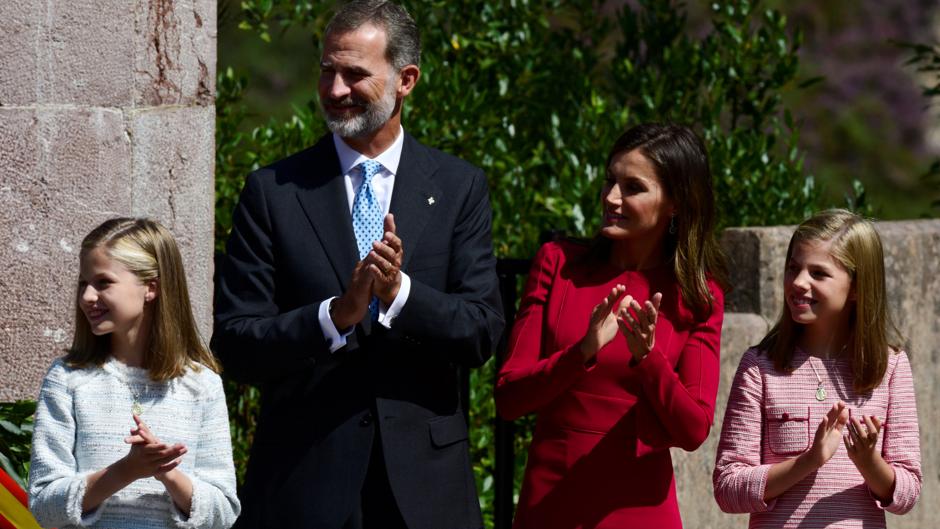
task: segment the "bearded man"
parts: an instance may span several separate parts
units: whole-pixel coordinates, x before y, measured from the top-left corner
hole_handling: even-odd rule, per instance
[[[261,413],[241,496],[243,511],[236,528],[402,528],[421,529],[480,528],[482,523],[468,452],[468,434],[458,390],[457,367],[476,367],[487,361],[504,327],[491,241],[491,213],[485,176],[477,167],[416,142],[401,126],[402,105],[420,78],[420,48],[417,26],[405,10],[389,1],[354,1],[341,7],[327,26],[320,65],[319,100],[330,131],[316,145],[250,174],[240,198],[217,287],[213,347],[231,378],[261,386]]]

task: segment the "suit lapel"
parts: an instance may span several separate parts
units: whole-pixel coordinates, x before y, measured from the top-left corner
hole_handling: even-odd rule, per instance
[[[297,190],[297,196],[306,215],[323,248],[325,254],[332,266],[344,291],[351,273],[358,259],[356,245],[343,177],[331,135],[327,134],[315,146],[308,161],[309,166],[300,168],[310,175],[310,186]]]
[[[402,268],[405,269],[430,218],[434,207],[438,207],[444,197],[442,192],[431,179],[438,166],[427,154],[424,147],[406,132],[398,171],[396,177],[389,211],[394,214],[397,234],[402,241],[404,254]]]

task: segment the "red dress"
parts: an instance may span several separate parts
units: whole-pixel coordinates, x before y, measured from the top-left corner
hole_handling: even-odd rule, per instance
[[[573,242],[544,244],[534,260],[496,388],[496,403],[499,413],[508,420],[536,411],[537,419],[514,523],[515,529],[681,528],[669,447],[676,446],[691,451],[703,444],[711,427],[718,384],[720,333],[723,316],[723,293],[713,281],[708,284],[716,301],[710,318],[698,322],[681,300],[678,283],[670,266],[641,271],[621,271],[605,263],[587,263],[583,258],[587,248]],[[598,353],[596,363],[586,368],[578,346],[587,329],[590,312],[618,282],[641,303],[657,292],[663,293],[653,350],[639,363],[632,362],[625,338],[619,334]]]

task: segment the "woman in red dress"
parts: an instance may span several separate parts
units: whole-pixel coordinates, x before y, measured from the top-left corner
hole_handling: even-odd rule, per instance
[[[611,148],[601,197],[603,218],[599,235],[593,241],[548,243],[541,248],[533,262],[496,389],[496,404],[500,415],[509,420],[535,411],[537,418],[514,524],[515,529],[638,528],[681,528],[669,446],[692,451],[705,441],[712,423],[718,383],[720,334],[723,315],[724,260],[714,236],[714,198],[704,145],[690,129],[676,125],[643,124],[626,131]]]

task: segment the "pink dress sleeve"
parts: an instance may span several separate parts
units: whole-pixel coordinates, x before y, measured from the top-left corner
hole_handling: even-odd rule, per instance
[[[876,499],[877,506],[895,514],[904,514],[911,510],[919,497],[922,484],[921,457],[919,443],[919,429],[912,373],[906,353],[901,352],[896,355],[896,366],[888,379],[889,401],[882,445],[882,455],[885,460],[895,471],[895,485],[891,503],[886,506]]]
[[[716,464],[713,474],[714,496],[721,510],[728,513],[752,513],[772,510],[775,500],[768,502],[763,500],[771,464],[761,464],[763,428],[763,382],[755,349],[750,349],[743,356],[732,383],[716,456]]]
[[[498,376],[495,389],[496,410],[507,421],[535,411],[549,403],[569,387],[584,373],[588,371],[577,343],[560,350],[543,352],[544,317],[546,306],[563,259],[562,251],[555,243],[548,243],[540,249],[533,262],[507,349],[507,356]]]
[[[643,390],[658,419],[669,434],[669,446],[677,446],[689,451],[695,450],[705,441],[712,425],[719,378],[721,329],[723,318],[723,293],[716,284],[710,283],[711,292],[715,299],[711,315],[704,321],[697,323],[683,346],[674,369],[664,353],[654,345],[653,349],[638,365],[643,383]]]

